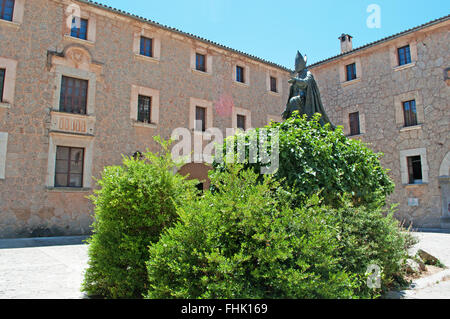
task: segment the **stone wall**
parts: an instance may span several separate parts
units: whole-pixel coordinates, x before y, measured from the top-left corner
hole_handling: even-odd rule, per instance
[[[342,56],[334,60],[317,65],[311,69],[320,88],[324,106],[334,124],[344,126],[344,131],[349,133],[348,113],[359,111],[362,131],[361,135],[353,137],[367,143],[374,151],[385,153],[381,160],[383,166],[390,170],[389,174],[396,184],[395,192],[390,198],[391,203],[398,203],[397,218],[418,227],[441,227],[441,218],[446,215],[441,201],[443,191],[439,184],[440,168],[446,155],[450,150],[450,91],[442,72],[449,67],[450,55],[449,20],[442,23]],[[411,153],[421,155],[423,173],[429,177],[418,185],[409,185],[405,182],[406,158],[402,155]],[[402,101],[416,99],[419,125],[405,128],[403,124]],[[410,44],[412,63],[401,67],[396,66],[396,48]],[[360,67],[358,79],[350,82],[343,82],[344,66],[354,62]]]
[[[267,91],[267,77],[271,74],[279,78],[280,87],[287,88],[288,71],[237,53],[109,11],[80,3],[82,15],[89,18],[96,34],[89,33],[88,41],[71,38],[65,24],[68,1],[44,0],[24,0],[22,21],[10,22],[0,21],[0,57],[17,62],[13,100],[0,104],[0,132],[7,133],[7,144],[5,178],[0,180],[0,238],[38,236],[87,234],[92,221],[92,206],[86,196],[91,195],[96,183],[85,181],[91,177],[98,178],[104,166],[119,164],[123,154],[132,155],[135,151],[158,150],[152,136],[159,135],[166,139],[170,137],[172,130],[178,127],[189,127],[191,98],[210,101],[213,109],[212,125],[223,130],[232,126],[232,112],[226,112],[227,105],[251,111],[251,126],[256,127],[266,125],[268,117],[280,115],[287,99],[287,89],[276,95]],[[84,187],[80,189],[60,189],[52,187],[53,148],[59,143],[86,145],[89,153],[89,176],[85,176]],[[66,75],[89,79],[88,117],[82,117],[58,112],[60,77]],[[137,125],[131,116],[130,102],[133,98],[132,86],[153,89],[159,96],[159,117],[156,125]],[[158,39],[160,47],[159,57],[152,59],[137,56],[134,51],[136,35],[149,34]],[[204,74],[191,70],[191,55],[196,49],[207,54],[212,71]],[[237,63],[246,66],[249,73],[249,85],[244,85],[233,82],[233,69]]]

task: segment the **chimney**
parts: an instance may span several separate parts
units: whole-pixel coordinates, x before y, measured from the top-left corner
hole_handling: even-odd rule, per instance
[[[351,36],[347,34],[342,34],[338,39],[340,40],[341,46],[341,54],[347,52],[351,51],[353,49],[352,44],[352,36]]]

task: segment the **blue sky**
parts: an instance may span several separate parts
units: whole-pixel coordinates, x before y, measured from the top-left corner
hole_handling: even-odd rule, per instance
[[[339,34],[346,33],[352,35],[354,48],[450,14],[450,0],[444,0],[311,0],[307,1],[231,0],[134,0],[130,1],[118,0],[95,0],[102,3],[155,21],[259,57],[292,69],[297,49],[308,56],[308,65],[340,53]],[[367,7],[374,3],[380,8],[380,28],[369,28],[366,21],[373,12],[367,13]]]

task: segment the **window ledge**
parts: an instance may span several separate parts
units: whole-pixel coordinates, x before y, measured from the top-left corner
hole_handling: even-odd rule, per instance
[[[150,128],[155,129],[157,128],[157,124],[153,123],[146,123],[135,121],[133,121],[133,126],[135,127]]]
[[[416,65],[416,62],[413,62],[403,65],[395,67],[394,68],[393,70],[396,71],[398,71],[413,67]]]
[[[269,90],[268,91],[269,94],[274,96],[279,97],[281,96],[281,93],[280,92],[276,92]]]
[[[74,37],[71,36],[66,34],[65,36],[64,34],[64,39],[69,41],[78,43],[83,45],[94,46],[95,43],[89,40],[86,40]]]
[[[348,135],[345,137],[352,138],[356,138],[361,137],[365,135],[365,133],[361,133],[359,134],[352,135]]]
[[[422,129],[422,124],[417,124],[419,125],[409,126],[408,126],[400,128],[400,132],[404,132],[414,130],[418,130]]]
[[[196,69],[191,69],[192,73],[205,76],[211,76],[212,74],[208,72],[201,71]]]
[[[92,188],[81,188],[63,187],[51,187],[47,186],[46,189],[51,192],[66,193],[79,193],[88,192],[92,191]]]
[[[206,131],[198,131],[194,129],[191,128],[190,130],[193,134],[195,136],[203,136],[205,139],[205,137],[209,137],[211,134],[211,132],[208,132],[208,129],[210,128],[206,128]]]
[[[50,112],[51,115],[57,115],[68,116],[76,118],[84,119],[88,118],[96,120],[94,119],[96,119],[95,115],[91,114],[82,114],[67,112],[51,109]]]
[[[16,30],[20,28],[21,24],[13,21],[3,20],[5,19],[0,19],[0,25],[7,27],[15,28]]]
[[[232,82],[238,86],[245,87],[247,87],[248,89],[249,85],[249,84],[244,82],[243,84],[243,82],[239,82],[235,80]]]
[[[361,78],[356,78],[356,79],[348,81],[343,82],[340,84],[344,87],[357,83],[361,81]]]
[[[137,53],[135,53],[135,58],[142,61],[150,62],[159,64],[160,60],[159,58],[145,56]]]
[[[11,107],[10,103],[4,102],[0,102],[0,108],[9,108],[7,109],[11,108]]]
[[[421,182],[423,183],[409,184],[404,184],[402,185],[406,188],[416,188],[424,186],[426,186],[429,184],[425,182]]]

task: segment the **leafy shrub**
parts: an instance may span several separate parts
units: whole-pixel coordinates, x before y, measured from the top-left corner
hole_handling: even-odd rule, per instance
[[[240,166],[228,167],[227,172],[216,171],[210,174],[211,182],[215,187],[215,192],[207,192],[199,200],[186,203],[180,211],[180,221],[163,233],[159,242],[150,247],[147,265],[149,277],[148,298],[351,298],[356,288],[356,279],[345,270],[337,253],[342,246],[338,239],[338,216],[333,209],[319,205],[319,196],[313,196],[304,207],[292,209],[288,199],[277,182],[267,176],[258,184],[259,175],[250,170],[240,170]]]
[[[278,182],[267,176],[261,181],[259,175],[250,170],[240,170],[240,166],[234,165],[223,171],[215,171],[210,174],[212,184],[217,191],[207,193],[196,201],[191,201],[180,207],[180,220],[162,235],[160,241],[150,247],[147,265],[149,277],[148,298],[369,298],[378,296],[402,274],[402,267],[407,257],[407,249],[412,243],[408,233],[404,233],[392,215],[384,216],[380,210],[369,210],[362,206],[354,207],[352,203],[343,198],[344,207],[334,208],[324,205],[320,196],[314,195],[301,206],[294,208],[289,199],[290,194],[281,189]],[[380,267],[382,288],[374,290],[367,286],[368,267],[373,264]]]
[[[305,117],[294,116],[281,123],[273,123],[265,128],[279,129],[279,168],[275,175],[278,180],[282,181],[285,189],[293,187],[292,195],[297,199],[297,203],[307,199],[313,194],[322,191],[322,196],[326,203],[338,207],[340,203],[340,198],[345,194],[350,195],[355,205],[369,205],[373,207],[383,206],[387,195],[393,191],[394,185],[380,164],[379,158],[382,154],[376,154],[361,142],[347,138],[340,127],[333,131],[328,124],[324,128],[319,124],[320,114],[316,115],[308,121]],[[246,164],[246,167],[250,167],[259,173],[261,168],[265,166],[259,157],[256,164]],[[224,154],[228,143],[234,143],[235,152],[237,152],[237,142],[228,138],[223,146]],[[213,167],[223,170],[225,164],[216,162]],[[250,133],[245,133],[246,146],[251,142]],[[245,160],[249,162],[249,148],[246,147]],[[271,133],[266,135],[269,142],[272,137]],[[258,137],[261,129],[256,129]],[[269,147],[268,154],[272,153]]]
[[[117,298],[140,298],[148,288],[147,277],[145,262],[148,258],[148,246],[152,243],[158,241],[161,232],[164,228],[172,225],[177,218],[176,206],[190,197],[195,192],[193,184],[184,180],[180,175],[173,173],[173,169],[176,165],[172,160],[168,147],[169,143],[161,142],[163,154],[144,153],[144,160],[124,157],[122,166],[115,166],[105,167],[101,179],[97,181],[100,187],[91,198],[95,206],[95,218],[93,235],[89,240],[89,266],[86,272],[83,290],[90,295]]]
[[[360,280],[356,294],[362,297],[374,297],[392,287],[399,282],[402,282],[402,278],[405,274],[404,269],[405,262],[408,257],[408,248],[415,244],[414,239],[409,232],[404,230],[398,221],[393,217],[393,213],[385,214],[381,209],[368,209],[362,206],[354,207],[346,201],[347,204],[336,211],[336,217],[338,221],[337,227],[341,245],[336,254],[342,261],[341,266],[351,273],[357,275]],[[367,276],[366,272],[369,265],[376,265],[380,267],[381,273],[381,288],[375,291],[367,286]]]

